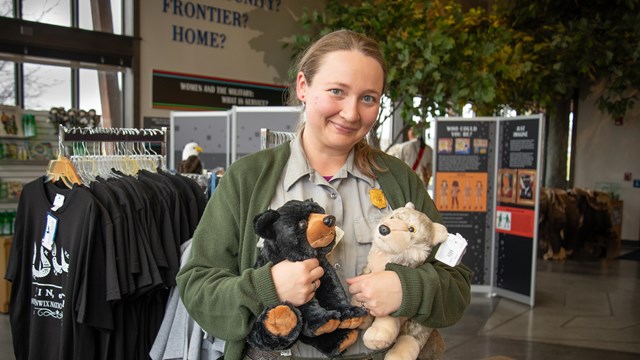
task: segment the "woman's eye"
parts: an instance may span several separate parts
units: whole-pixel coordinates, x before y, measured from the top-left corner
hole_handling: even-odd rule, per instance
[[[299,228],[304,229],[307,227],[307,220],[300,220],[298,224]]]
[[[330,89],[330,92],[335,95],[342,95],[343,93],[343,91],[339,89]]]
[[[376,102],[376,98],[370,95],[366,95],[363,97],[363,101],[367,103],[374,103]]]

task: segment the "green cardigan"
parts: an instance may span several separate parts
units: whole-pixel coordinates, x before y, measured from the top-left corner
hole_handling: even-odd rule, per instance
[[[183,303],[191,316],[203,329],[213,336],[226,341],[225,360],[241,359],[246,337],[250,331],[257,316],[267,307],[280,303],[270,273],[271,263],[259,268],[253,268],[258,250],[256,246],[258,236],[254,233],[252,221],[256,215],[268,209],[275,192],[282,171],[289,158],[290,148],[288,143],[255,153],[240,159],[230,166],[214,193],[193,236],[191,257],[177,275],[177,282]],[[402,306],[392,315],[410,317],[428,327],[438,328],[452,325],[460,319],[470,301],[470,270],[463,265],[451,267],[434,260],[435,250],[427,262],[416,270],[393,264],[387,264],[387,270],[395,271],[401,280],[403,295]],[[402,207],[409,201],[435,221],[441,222],[441,218],[419,177],[401,160],[382,153],[378,161],[390,171],[377,172],[378,180],[387,200],[392,208]]]

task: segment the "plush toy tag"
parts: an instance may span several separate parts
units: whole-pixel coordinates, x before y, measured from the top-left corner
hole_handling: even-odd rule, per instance
[[[437,252],[435,256],[436,259],[450,266],[455,266],[459,264],[461,260],[468,242],[458,233],[454,235],[454,234],[449,233],[447,239],[442,243]]]
[[[292,356],[292,353],[291,349],[285,349],[280,351],[280,356],[288,357]]]
[[[344,232],[341,228],[336,226],[335,229],[336,234],[335,239],[335,243],[334,248],[343,238],[345,233]]]
[[[335,228],[335,233],[336,233],[335,237],[335,241],[334,245],[327,255],[328,256],[330,255],[337,246],[339,242],[343,239],[344,235],[344,230],[343,230],[337,226]]]

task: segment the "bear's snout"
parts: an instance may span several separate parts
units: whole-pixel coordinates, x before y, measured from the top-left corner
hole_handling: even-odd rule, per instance
[[[328,227],[333,227],[335,224],[336,220],[335,216],[331,215],[327,215],[323,220],[323,223]]]
[[[388,226],[384,225],[380,225],[378,229],[380,235],[385,236],[389,235],[391,233],[391,229]]]

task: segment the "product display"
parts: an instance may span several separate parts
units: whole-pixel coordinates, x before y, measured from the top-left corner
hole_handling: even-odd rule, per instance
[[[16,211],[11,210],[8,210],[0,212],[0,235],[9,235],[13,234],[14,230],[14,224],[16,215]]]
[[[64,183],[52,181],[50,176],[42,176],[24,186],[15,219],[15,229],[6,276],[11,282],[10,320],[16,359],[130,359],[147,358],[163,317],[169,289],[175,285],[175,276],[179,268],[180,245],[188,240],[193,233],[206,204],[205,194],[193,180],[158,169],[138,170],[134,177],[114,168],[90,181],[68,187]],[[69,134],[69,141],[91,141],[90,135],[77,134]],[[111,164],[113,155],[103,155],[91,160]],[[135,141],[114,134],[113,141]],[[77,168],[83,175],[87,169]]]
[[[33,137],[37,135],[37,129],[35,116],[32,114],[23,114],[22,119],[23,132],[25,137]]]
[[[95,109],[90,109],[89,111],[74,109],[65,110],[65,107],[52,107],[49,112],[49,121],[54,124],[54,128],[57,129],[62,125],[67,128],[79,127],[80,128],[94,128],[100,125],[101,116],[96,114]]]

